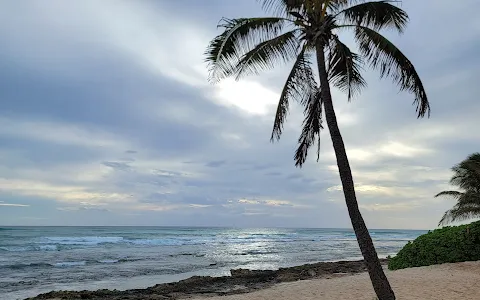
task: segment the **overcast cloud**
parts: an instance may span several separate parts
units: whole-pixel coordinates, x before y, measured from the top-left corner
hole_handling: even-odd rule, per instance
[[[235,1],[208,0],[150,1],[103,0],[61,1],[0,1],[0,225],[154,225],[350,227],[328,131],[323,131],[321,157],[317,164],[313,151],[303,169],[294,168],[293,156],[302,118],[300,107],[293,107],[282,140],[274,145],[269,142],[276,102],[287,72],[286,67],[238,82],[228,80],[216,85],[209,85],[202,55],[209,40],[217,34],[216,25],[221,17],[257,16],[264,14],[255,0]],[[479,113],[480,25],[475,0],[462,0],[462,5],[451,5],[449,1],[405,0],[401,6],[410,14],[411,22],[403,37],[386,33],[414,63],[423,79],[432,107],[431,119],[416,119],[412,96],[398,91],[389,80],[378,80],[378,75],[367,71],[368,88],[349,104],[341,92],[334,91],[334,101],[351,162],[360,205],[368,225],[373,228],[434,228],[445,210],[454,205],[450,200],[433,198],[434,194],[449,187],[450,167],[473,152],[480,151]]]

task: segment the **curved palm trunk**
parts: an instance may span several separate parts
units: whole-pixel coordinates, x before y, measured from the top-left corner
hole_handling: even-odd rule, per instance
[[[353,228],[367,268],[375,292],[379,300],[394,300],[395,296],[378,258],[373,242],[363,219],[357,203],[352,174],[342,137],[337,122],[332,100],[326,68],[324,51],[324,47],[321,44],[317,46],[317,59],[322,99],[324,104],[325,116],[330,133],[335,152],[346,203]]]

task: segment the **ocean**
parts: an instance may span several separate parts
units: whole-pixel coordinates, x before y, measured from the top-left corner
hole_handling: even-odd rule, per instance
[[[244,229],[226,228],[154,227],[2,227],[0,231],[0,299],[22,299],[53,290],[78,290],[107,288],[112,289],[144,288],[155,284],[180,280],[195,275],[205,275],[216,276],[229,275],[232,268],[264,269],[273,269],[323,261],[357,260],[362,258],[353,231],[348,229],[297,229],[275,228]],[[379,256],[384,257],[395,254],[409,241],[426,232],[415,230],[370,230]]]

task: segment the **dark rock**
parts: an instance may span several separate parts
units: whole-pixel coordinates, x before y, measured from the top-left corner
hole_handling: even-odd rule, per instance
[[[145,289],[136,289],[124,291],[111,290],[83,291],[57,291],[39,295],[28,299],[35,300],[45,299],[66,300],[90,299],[97,300],[151,300],[176,299],[187,298],[200,295],[204,296],[227,295],[245,293],[271,286],[276,283],[310,279],[313,277],[320,278],[331,278],[332,276],[361,273],[367,271],[363,261],[342,261],[338,262],[324,262],[288,268],[281,268],[275,271],[267,270],[231,269],[231,276],[216,277],[204,276],[194,276],[187,279],[172,283],[159,284]],[[384,265],[389,262],[385,259],[380,260]]]

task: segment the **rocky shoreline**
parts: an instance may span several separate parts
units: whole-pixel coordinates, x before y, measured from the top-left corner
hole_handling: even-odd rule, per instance
[[[231,270],[231,276],[216,277],[204,276],[196,276],[176,282],[170,283],[160,284],[144,289],[135,289],[123,291],[115,290],[77,291],[56,291],[43,294],[27,299],[34,300],[88,299],[103,300],[139,300],[184,299],[199,296],[205,297],[221,295],[227,295],[245,293],[271,286],[277,283],[317,278],[329,278],[350,275],[365,272],[366,270],[363,260],[354,261],[323,262],[273,270],[259,270],[237,269]],[[383,265],[387,264],[387,259],[380,259]]]

